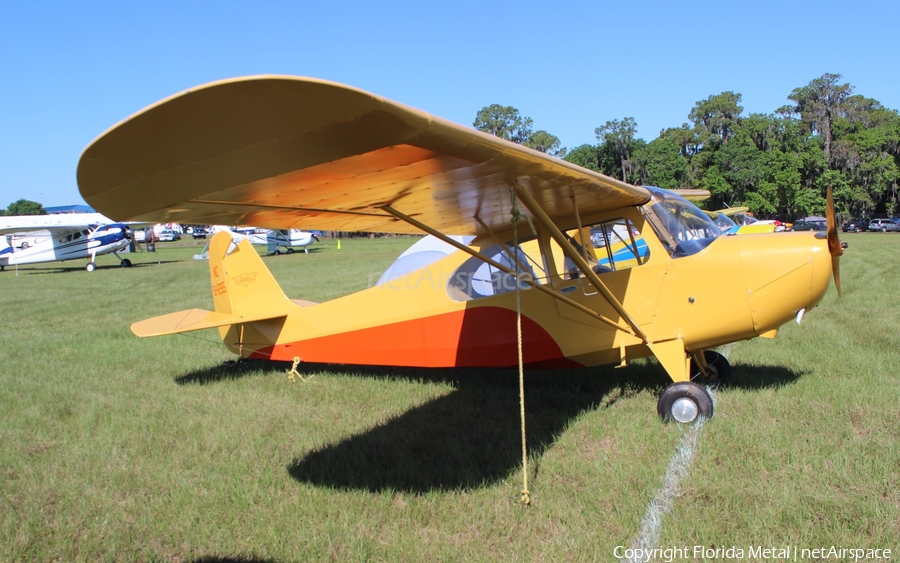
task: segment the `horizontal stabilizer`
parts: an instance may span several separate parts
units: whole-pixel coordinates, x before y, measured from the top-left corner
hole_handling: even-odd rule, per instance
[[[265,320],[287,316],[283,314],[277,315],[243,316],[209,311],[195,308],[155,317],[134,323],[130,327],[133,333],[140,337],[146,337],[167,335]]]

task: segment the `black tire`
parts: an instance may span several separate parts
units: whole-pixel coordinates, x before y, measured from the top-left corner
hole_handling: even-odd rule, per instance
[[[96,264],[93,262],[88,262],[85,268],[87,272],[93,272],[96,268]]]
[[[290,247],[289,246],[286,250],[287,255],[288,254],[292,254],[294,253],[294,249]]]
[[[121,266],[125,268],[131,267],[132,266],[132,262],[128,259],[122,259],[121,262]]]
[[[704,387],[692,382],[678,382],[667,387],[660,395],[657,408],[660,417],[666,422],[676,422],[687,424],[697,421],[700,417],[712,418],[714,409],[712,399]]]
[[[24,250],[28,248],[29,246],[30,245],[26,242],[23,242],[20,247],[20,249]]]
[[[731,367],[726,357],[717,352],[712,350],[705,350],[703,354],[709,370],[715,373],[708,375],[704,375],[699,367],[693,359],[691,363],[691,380],[706,385],[714,385],[728,380],[731,375]]]

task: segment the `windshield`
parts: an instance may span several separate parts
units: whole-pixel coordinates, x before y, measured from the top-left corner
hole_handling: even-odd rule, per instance
[[[702,211],[693,204],[673,192],[648,186],[652,196],[648,205],[659,220],[660,226],[666,230],[665,236],[660,237],[668,245],[673,257],[681,257],[695,254],[707,246],[722,233],[713,221]]]

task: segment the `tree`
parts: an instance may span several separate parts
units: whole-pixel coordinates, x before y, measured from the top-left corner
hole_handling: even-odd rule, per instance
[[[708,141],[717,145],[727,143],[743,109],[739,104],[741,100],[741,95],[728,91],[697,102],[688,117],[694,122],[695,126],[708,134]]]
[[[622,174],[621,179],[627,183],[629,173],[633,168],[633,164],[631,161],[631,146],[634,140],[634,135],[636,131],[636,123],[633,117],[626,117],[621,122],[617,120],[607,121],[604,126],[595,129],[596,138],[603,144],[607,144],[613,147],[614,153]]]
[[[473,124],[476,129],[519,144],[525,143],[532,136],[532,119],[521,116],[516,108],[509,106],[502,106],[497,103],[483,108],[479,111]]]
[[[690,186],[688,161],[682,154],[680,145],[673,138],[661,136],[635,152],[633,159],[636,163],[635,167],[639,183],[643,185],[650,185],[668,189],[676,189]]]
[[[801,116],[801,120],[811,130],[822,136],[824,144],[825,161],[831,166],[831,146],[833,138],[833,123],[840,115],[842,103],[852,94],[853,88],[850,84],[837,85],[842,75],[826,73],[820,77],[811,81],[807,86],[794,89],[788,98],[796,103],[794,112]]]
[[[566,154],[566,148],[560,148],[560,140],[555,136],[542,129],[530,135],[528,139],[523,144],[528,147],[547,154],[561,158],[564,158]]]
[[[602,172],[600,165],[600,158],[598,152],[598,147],[587,144],[583,144],[570,151],[565,155],[564,160],[591,170],[598,172]]]
[[[20,199],[10,204],[5,212],[5,215],[13,216],[24,215],[39,215],[46,214],[44,207],[40,203],[24,199]]]

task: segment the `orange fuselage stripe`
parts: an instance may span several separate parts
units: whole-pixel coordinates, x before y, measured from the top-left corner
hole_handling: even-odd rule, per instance
[[[469,367],[474,366],[501,367],[518,365],[517,347],[516,312],[501,307],[476,307],[470,309],[315,338],[261,348],[250,354],[251,358],[291,361],[296,356],[309,363],[339,363],[344,364],[437,367]],[[547,331],[534,321],[522,316],[522,327],[524,363],[532,367],[575,367],[581,365],[565,358],[560,348]]]

